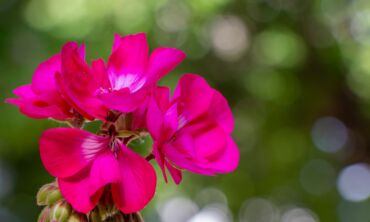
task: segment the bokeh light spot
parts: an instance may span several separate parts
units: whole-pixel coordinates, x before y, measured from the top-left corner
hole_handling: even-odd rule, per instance
[[[359,163],[348,166],[342,170],[339,176],[337,184],[339,192],[343,198],[349,201],[355,201],[353,202],[363,201],[367,199],[370,195],[370,170],[369,165],[362,163]]]
[[[322,151],[331,153],[336,152],[342,148],[347,142],[348,136],[348,132],[346,127],[339,119],[332,117],[322,117],[315,122],[311,132],[311,136],[313,141],[317,148]]]

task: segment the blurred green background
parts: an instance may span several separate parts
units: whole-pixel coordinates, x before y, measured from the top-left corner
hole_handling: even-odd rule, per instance
[[[365,222],[370,221],[370,95],[370,2],[366,0],[250,0],[94,0],[0,0],[0,101],[13,96],[11,92],[15,87],[30,82],[34,70],[39,63],[59,51],[64,42],[71,41],[86,42],[88,59],[109,56],[114,32],[122,34],[146,32],[152,49],[161,45],[180,48],[189,56],[177,69],[162,80],[162,84],[175,85],[180,75],[185,72],[197,73],[207,78],[211,85],[220,90],[227,98],[232,107],[236,123],[234,135],[241,152],[240,166],[235,173],[213,177],[207,177],[186,173],[182,184],[178,186],[171,183],[166,185],[159,175],[157,195],[143,212],[147,222],[319,222]],[[59,125],[48,120],[33,120],[22,116],[15,107],[3,103],[0,108],[0,222],[36,221],[40,209],[35,202],[35,194],[40,186],[52,180],[43,168],[38,154],[38,138],[44,129]]]

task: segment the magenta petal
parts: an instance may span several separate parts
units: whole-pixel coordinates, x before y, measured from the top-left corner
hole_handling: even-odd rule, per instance
[[[174,97],[175,101],[179,102],[179,108],[178,112],[181,114],[186,122],[190,121],[195,118],[196,118],[205,113],[209,110],[209,108],[213,95],[214,91],[207,83],[204,78],[196,75],[190,74],[184,74],[181,78],[175,90]]]
[[[121,38],[119,44],[116,36],[113,47],[114,49],[108,61],[108,73],[112,88],[116,90],[127,87],[132,84],[140,80],[146,68],[149,48],[147,42],[146,36],[143,32],[135,35],[128,35]]]
[[[224,151],[219,157],[219,158],[214,160],[209,163],[207,167],[209,168],[216,173],[228,173],[234,171],[237,167],[239,162],[240,156],[239,150],[238,150],[237,146],[230,136],[227,139],[227,143],[225,147]]]
[[[214,92],[208,112],[210,117],[214,119],[226,132],[230,134],[232,131],[234,127],[234,122],[231,110],[226,99],[225,98],[221,93],[215,90],[214,91]]]
[[[10,98],[5,100],[6,103],[12,104],[18,106],[21,112],[25,115],[32,118],[52,118],[60,120],[63,120],[71,117],[71,114],[66,110],[70,109],[69,105],[65,103],[65,101],[61,99],[60,95],[55,91],[51,91],[38,95],[35,94],[32,90],[32,85],[25,85],[17,88],[13,91],[15,95],[19,96],[21,98]]]
[[[33,76],[32,81],[32,89],[37,93],[45,92],[50,91],[55,91],[56,89],[55,77],[55,73],[61,70],[61,58],[60,54],[56,54],[38,66]]]
[[[161,136],[163,124],[163,114],[154,98],[151,98],[149,102],[147,116],[146,123],[147,121],[147,126],[148,130],[153,138],[153,139],[157,140],[161,139]]]
[[[47,101],[40,99],[37,98],[29,100],[23,101],[20,99],[16,102],[19,103],[20,112],[29,117],[38,119],[41,118],[53,118],[59,120],[64,120],[68,118],[71,118],[72,115],[64,112],[61,108],[61,107],[55,104],[49,103],[49,101]]]
[[[32,98],[36,95],[35,94],[32,90],[32,85],[30,84],[26,85],[24,85],[17,88],[13,90],[13,93],[17,96],[21,97],[22,98]]]
[[[81,114],[88,119],[92,120],[96,118],[104,120],[107,114],[107,110],[96,96],[96,92],[100,86],[98,85],[102,82],[97,82],[94,75],[101,72],[101,69],[95,73],[86,63],[82,57],[77,44],[73,42],[66,43],[62,50],[62,71],[55,74],[59,89],[71,105]],[[98,81],[101,81],[100,76]]]
[[[108,150],[96,157],[96,158],[93,162],[91,168],[90,166],[73,176],[68,178],[61,179],[59,178],[58,180],[61,192],[64,198],[72,205],[74,209],[80,212],[86,213],[92,210],[96,205],[103,190],[105,186],[112,183],[116,183],[120,181],[120,172],[118,162],[112,153]]]
[[[88,166],[97,155],[108,147],[108,139],[79,129],[67,128],[56,128],[47,130],[42,135],[40,141],[40,153],[42,162],[49,173],[54,176],[62,178],[71,176],[82,170],[84,167]]]
[[[171,165],[171,164],[166,161],[165,164],[166,167],[170,173],[175,183],[178,184],[182,181],[182,174],[181,170],[177,169]]]
[[[114,52],[119,47],[121,43],[121,39],[122,37],[117,33],[115,33],[114,36],[114,40],[112,48],[112,52]]]
[[[99,200],[103,189],[97,192],[93,196],[89,192],[90,188],[89,173],[86,169],[85,172],[81,173],[73,178],[64,179],[58,178],[58,184],[62,195],[68,203],[72,205],[73,209],[79,212],[83,213],[87,213],[95,207]]]
[[[120,176],[120,171],[118,161],[110,150],[107,150],[107,151],[101,154],[95,159],[91,169],[90,176],[90,193],[92,194],[99,190],[101,188],[108,184],[112,183],[116,183],[120,181],[121,177]]]
[[[185,53],[180,50],[173,48],[156,48],[152,53],[149,59],[148,69],[147,72],[148,78],[150,78],[150,81],[156,81],[174,69],[177,65],[183,61],[186,56]]]
[[[206,175],[210,175],[208,176],[214,175],[214,172],[213,172],[198,165],[198,163],[197,159],[193,158],[192,157],[188,155],[183,153],[182,147],[174,146],[172,144],[168,144],[163,147],[165,151],[166,158],[170,161],[170,164],[173,164],[182,169],[183,169],[196,173]]]
[[[112,184],[112,193],[113,199],[117,207],[123,212],[127,214],[139,211],[145,207],[155,194],[156,182],[156,176],[155,171],[151,165],[142,157],[128,148],[123,145],[121,151],[118,158],[119,163],[121,172],[121,183]]]
[[[148,94],[146,89],[137,91],[138,92],[133,93],[132,94],[128,88],[123,88],[123,89],[116,91],[105,93],[100,94],[98,97],[102,102],[103,104],[111,109],[116,110],[123,112],[132,112],[145,102],[147,95]]]
[[[196,157],[200,159],[210,159],[218,156],[219,153],[223,151],[226,144],[226,139],[228,136],[221,127],[216,124],[203,121],[200,124],[188,126],[187,128],[184,128],[184,133],[188,133],[192,135],[194,143],[195,149]]]
[[[156,161],[158,164],[162,172],[162,174],[166,183],[168,182],[167,176],[165,168],[165,162],[163,154],[161,153],[159,149],[158,144],[156,141],[154,141],[153,146],[153,151],[152,151]]]

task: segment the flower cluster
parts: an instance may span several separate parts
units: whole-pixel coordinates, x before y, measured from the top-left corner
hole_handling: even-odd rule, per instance
[[[232,172],[238,166],[239,152],[231,137],[233,126],[233,119],[231,111],[225,98],[216,90],[208,85],[202,77],[192,74],[186,74],[181,77],[172,96],[168,87],[157,85],[158,80],[175,68],[186,57],[182,51],[172,48],[157,48],[150,55],[145,33],[140,33],[135,35],[115,36],[111,54],[106,62],[102,59],[93,60],[90,65],[85,60],[85,47],[74,42],[70,42],[64,45],[60,53],[53,56],[38,66],[32,78],[32,83],[15,89],[14,93],[19,98],[6,99],[8,103],[16,105],[23,114],[32,118],[49,118],[68,123],[72,127],[47,129],[42,135],[40,141],[40,153],[42,162],[48,172],[56,178],[62,196],[76,212],[87,213],[93,210],[103,195],[109,193],[116,207],[125,214],[137,212],[144,208],[154,195],[156,188],[156,173],[149,160],[155,159],[162,171],[165,181],[169,174],[177,185],[182,181],[182,171],[187,170],[198,174],[211,175]],[[153,147],[145,158],[129,148],[129,142],[148,135],[153,139]],[[84,123],[95,120],[102,121],[100,131],[96,134],[83,130]]]

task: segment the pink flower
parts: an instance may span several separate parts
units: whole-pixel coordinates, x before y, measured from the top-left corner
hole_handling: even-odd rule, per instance
[[[95,207],[107,185],[110,185],[113,200],[118,208],[125,213],[130,213],[139,211],[149,202],[155,193],[156,183],[156,176],[153,167],[144,158],[132,151],[118,140],[113,137],[107,136],[99,136],[79,129],[63,128],[45,130],[40,141],[40,149],[41,159],[45,167],[50,174],[57,177],[59,186],[63,197],[72,205],[73,209],[83,213],[87,213]]]
[[[105,120],[108,110],[96,96],[99,88],[108,84],[103,60],[99,59],[92,62],[92,67],[88,66],[85,61],[84,55],[81,54],[77,43],[73,42],[69,42],[63,46],[61,54],[61,71],[56,73],[57,86],[62,94],[71,105],[81,114],[86,118],[90,120],[98,119]]]
[[[158,80],[173,69],[185,58],[185,54],[180,50],[172,48],[156,48],[149,57],[148,45],[145,33],[141,33],[134,35],[129,35],[122,37],[115,35],[112,53],[109,58],[107,66],[107,78],[109,83],[100,88],[99,97],[104,104],[111,109],[117,110],[123,112],[131,112],[140,106],[146,99],[150,91],[155,85]]]
[[[53,118],[59,120],[64,120],[73,117],[73,112],[71,111],[71,107],[65,100],[58,91],[55,80],[55,73],[60,71],[61,67],[61,56],[59,54],[53,56],[38,66],[33,76],[31,84],[21,86],[12,91],[20,98],[14,98],[6,99],[6,102],[18,106],[21,112],[25,115],[32,118]]]
[[[165,169],[167,169],[177,184],[181,181],[181,169],[185,169],[199,174],[212,175],[220,173],[227,173],[236,169],[239,159],[239,152],[230,135],[233,128],[233,119],[231,111],[224,97],[217,91],[209,86],[204,79],[196,75],[188,74],[181,78],[172,99],[170,100],[169,89],[165,87],[158,88],[149,103],[147,118],[147,126],[149,131],[154,139],[153,152],[166,180],[166,174]]]

